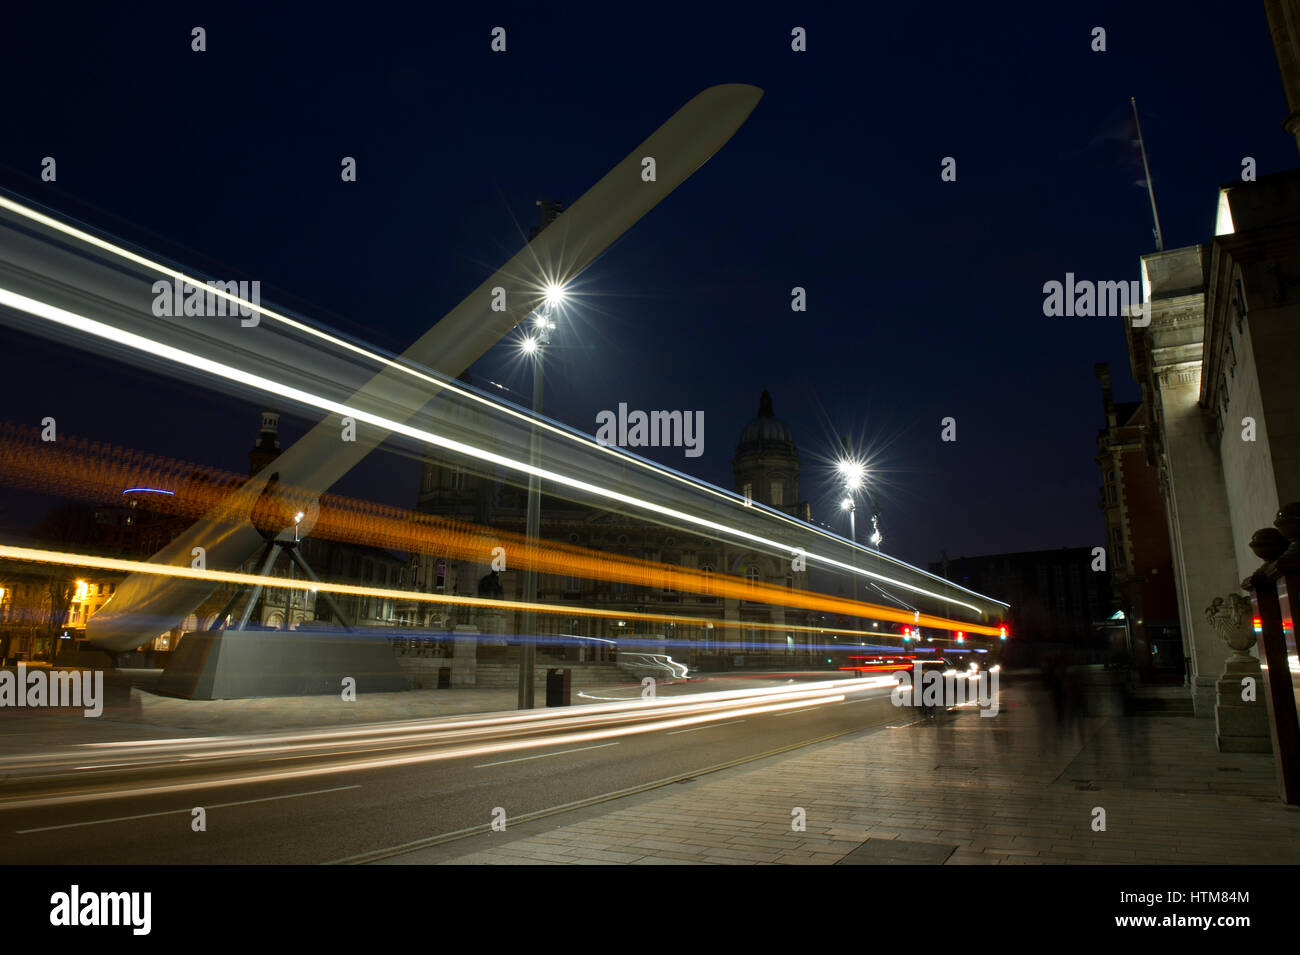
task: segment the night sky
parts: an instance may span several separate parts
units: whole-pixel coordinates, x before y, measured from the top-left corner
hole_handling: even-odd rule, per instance
[[[1167,249],[1211,240],[1219,184],[1239,179],[1242,156],[1254,156],[1260,176],[1295,166],[1295,146],[1279,126],[1287,111],[1260,3],[1058,3],[871,5],[855,14],[744,4],[724,12],[625,4],[474,5],[468,13],[354,4],[244,13],[178,3],[154,12],[129,4],[76,14],[64,5],[8,13],[0,39],[0,80],[7,91],[0,183],[19,194],[218,277],[261,279],[264,299],[398,353],[520,248],[543,196],[572,202],[695,94],[719,82],[750,82],[767,92],[737,136],[582,276],[581,297],[550,351],[546,412],[589,433],[602,408],[704,410],[704,456],[662,451],[655,459],[729,488],[734,442],[766,386],[804,457],[803,492],[817,519],[844,531],[827,465],[841,434],[871,451],[888,551],[910,561],[1101,543],[1095,435],[1103,420],[1093,362],[1111,362],[1119,400],[1135,400],[1119,318],[1044,318],[1042,284],[1070,273],[1095,280],[1137,280],[1140,255],[1154,250],[1149,205],[1124,132],[1131,94],[1141,108]],[[32,424],[54,414],[62,431],[231,469],[244,469],[259,406],[136,372],[1,328],[0,417]],[[344,492],[412,507],[418,468],[393,469],[381,453],[338,487]],[[526,403],[530,378],[512,346],[503,343],[472,369]],[[7,493],[6,537],[29,525],[33,514]],[[57,158],[58,183],[38,181],[43,156]],[[340,181],[341,157],[357,157],[358,182]],[[807,288],[808,312],[790,312],[791,287]],[[507,28],[508,53],[490,52],[492,27]],[[791,27],[808,29],[808,52],[790,51]],[[940,442],[942,417],[957,418],[957,443]],[[207,29],[207,53],[190,51],[191,27]],[[942,157],[957,158],[957,182],[940,181]],[[1107,29],[1107,52],[1090,51],[1092,27]],[[286,414],[281,429],[292,439],[307,423]]]

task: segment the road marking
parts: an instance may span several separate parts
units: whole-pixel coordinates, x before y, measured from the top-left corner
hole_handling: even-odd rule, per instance
[[[176,814],[192,813],[192,808],[140,814],[129,816],[21,830],[17,830],[15,834],[25,834],[126,821]],[[349,790],[361,788],[359,784],[320,790],[275,796],[204,806],[205,810],[231,807]]]
[[[511,759],[476,765],[472,768],[483,768],[543,758],[588,750],[620,745],[617,741],[609,743],[583,747],[561,751]]]
[[[740,723],[746,722],[746,720],[743,719],[726,722],[709,724],[692,728],[667,732],[665,735],[674,735],[708,729]]]
[[[809,711],[822,709],[822,705],[819,705],[791,711],[774,715],[778,717],[792,715],[799,713],[809,712]]]

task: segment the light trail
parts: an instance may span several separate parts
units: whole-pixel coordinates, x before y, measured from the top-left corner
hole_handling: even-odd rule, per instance
[[[450,594],[442,594],[268,576],[240,572],[198,568],[84,554],[77,554],[0,544],[0,557],[32,562],[146,574],[209,582],[358,596],[366,596],[425,603],[540,612],[549,615],[583,616],[619,620],[638,620],[719,628],[731,628],[810,633],[832,632],[837,634],[880,637],[871,631],[707,618],[638,611],[617,610]],[[885,619],[894,619],[895,611],[869,604],[856,604],[836,598],[819,598],[806,609],[822,607]],[[999,635],[999,629],[924,615],[920,619],[928,626],[944,629],[966,628],[966,632]],[[901,615],[896,619],[912,621],[913,615]]]
[[[81,744],[58,751],[7,757],[0,764],[7,776],[81,768],[90,753],[103,753],[99,768],[108,770],[132,766],[167,765],[179,755],[188,759],[187,770],[234,757],[253,756],[296,756],[397,746],[401,747],[582,729],[604,724],[727,714],[736,707],[819,698],[828,694],[841,698],[844,693],[894,687],[893,681],[877,680],[822,680],[791,686],[769,687],[692,694],[679,697],[624,700],[614,704],[591,704],[557,710],[544,709],[467,719],[454,717],[415,721],[405,724],[380,723],[344,729],[328,728],[179,740],[157,739]]]
[[[696,713],[684,708],[682,713],[648,714],[647,719],[633,725],[610,725],[531,738],[456,744],[437,750],[385,756],[355,756],[325,765],[238,772],[224,776],[165,783],[146,781],[111,788],[0,798],[0,811],[74,804],[118,798],[135,798],[237,785],[261,783],[404,766],[469,757],[583,743],[592,743],[706,724],[723,716],[734,718],[782,713],[788,710],[831,705],[845,701],[845,690],[832,683],[780,693],[782,698],[759,700],[737,698],[730,706],[711,705]],[[246,746],[216,755],[212,759],[247,755],[262,758],[282,758],[293,746],[274,748]],[[542,729],[566,728],[569,718],[561,716]],[[203,768],[198,761],[186,764],[187,771]],[[867,688],[862,681],[851,681],[858,690]],[[122,769],[107,763],[105,772]],[[369,740],[366,745],[375,746],[382,741]],[[406,740],[408,750],[413,742]],[[332,754],[318,753],[322,758]]]
[[[580,445],[584,448],[606,454],[622,463],[631,463],[642,469],[718,499],[733,507],[752,509],[755,505],[734,492],[729,492],[615,447],[598,443],[590,436],[520,409],[508,402],[498,402],[463,386],[456,380],[428,374],[406,364],[323,331],[311,325],[233,294],[223,288],[214,288],[201,279],[157,262],[0,195],[0,207],[44,226],[179,282],[208,290],[236,306],[253,310],[288,327],[370,360],[377,365],[409,375],[427,384],[432,384],[491,409]],[[770,518],[852,548],[860,553],[871,555],[938,580],[932,574],[821,528],[760,504],[761,512]],[[949,586],[982,599],[992,599],[957,584],[945,581]],[[546,296],[549,279],[537,286],[539,300]]]
[[[961,606],[982,617],[987,614],[974,605],[829,557],[652,502],[473,446],[320,396],[151,339],[0,287],[0,304],[32,315],[64,327],[273,395],[358,421],[428,444],[646,511],[784,553],[793,558],[801,556],[852,574],[860,574],[945,603]],[[968,623],[968,630],[996,635],[994,629]]]
[[[320,505],[311,536],[479,562],[498,545],[507,546],[516,565],[559,575],[657,587],[714,598],[724,597],[779,606],[863,616],[863,607],[871,608],[870,617],[907,623],[915,621],[915,611],[906,613],[876,604],[850,602],[801,589],[757,582],[550,541],[531,541],[524,535],[329,494],[316,498]],[[64,435],[54,445],[40,440],[39,431],[0,423],[0,480],[43,493],[57,492],[97,502],[117,496],[120,485],[147,481],[154,486],[173,485],[182,489],[155,500],[150,510],[189,517],[226,511],[226,502],[245,482],[242,475],[108,445]],[[305,488],[277,485],[277,496],[291,513],[307,510],[314,498]],[[821,632],[826,628],[766,625],[772,631]]]

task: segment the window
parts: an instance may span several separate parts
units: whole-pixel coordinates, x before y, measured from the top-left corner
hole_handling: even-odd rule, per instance
[[[713,566],[706,563],[699,568],[702,574],[705,578],[701,586],[701,602],[706,603],[716,603],[716,600],[714,584],[711,576],[714,572]]]
[[[771,505],[778,507],[783,506],[783,482],[779,481],[771,481]]]
[[[453,490],[463,490],[465,486],[465,473],[463,467],[458,466],[451,470],[449,474],[449,487]]]
[[[742,494],[747,504],[753,501],[753,486],[752,482],[745,482],[742,486]]]
[[[441,590],[445,588],[446,576],[446,565],[445,561],[438,561],[436,565],[435,578],[435,588]]]
[[[745,575],[748,580],[750,586],[753,587],[759,580],[760,575],[757,567],[751,565],[746,568]]]

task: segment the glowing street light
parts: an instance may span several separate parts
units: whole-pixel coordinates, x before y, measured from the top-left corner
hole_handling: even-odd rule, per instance
[[[861,489],[865,482],[866,468],[862,462],[849,458],[845,458],[837,462],[837,468],[844,482],[846,489],[851,492]]]
[[[557,327],[552,315],[565,299],[566,291],[560,284],[547,283],[544,302],[533,315],[533,333],[522,338],[521,347],[524,353],[533,359],[533,383],[532,410],[534,415],[540,416],[543,408],[544,346],[550,344],[551,334]],[[535,704],[535,681],[537,614],[533,609],[526,613],[521,631],[518,705],[519,709],[531,709]],[[536,471],[540,464],[540,431],[534,424],[530,440],[530,463],[534,469],[529,475],[526,521],[526,540],[535,545],[540,535],[540,478]],[[535,568],[529,567],[524,569],[523,600],[528,605],[536,604],[538,593],[538,576]]]

